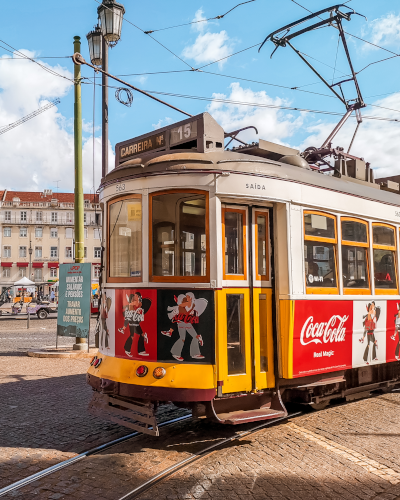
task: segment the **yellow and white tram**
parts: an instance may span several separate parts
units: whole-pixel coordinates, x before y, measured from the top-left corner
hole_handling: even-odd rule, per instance
[[[287,414],[283,403],[293,401],[320,407],[335,398],[356,399],[380,388],[386,389],[400,383],[399,349],[400,301],[398,272],[400,217],[398,184],[390,190],[374,182],[370,166],[357,158],[340,159],[333,176],[312,170],[296,150],[263,140],[231,150],[224,150],[224,131],[209,114],[205,113],[116,145],[116,167],[103,179],[100,194],[104,215],[104,248],[101,293],[101,323],[100,348],[89,369],[87,379],[95,392],[90,409],[108,412],[110,418],[145,432],[158,433],[153,411],[158,403],[169,401],[192,410],[194,416],[211,418],[223,423],[239,423],[278,417]],[[131,414],[133,422],[123,418]]]

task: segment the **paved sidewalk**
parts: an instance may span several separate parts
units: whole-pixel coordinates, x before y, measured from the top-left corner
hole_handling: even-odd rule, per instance
[[[22,322],[6,321],[0,322],[0,488],[77,454],[132,432],[132,430],[105,421],[90,415],[86,409],[93,390],[86,384],[85,376],[90,359],[59,359],[35,358],[24,355],[28,348],[54,344],[55,320],[50,319],[32,322],[30,330],[21,329]],[[75,339],[66,339],[72,343]]]

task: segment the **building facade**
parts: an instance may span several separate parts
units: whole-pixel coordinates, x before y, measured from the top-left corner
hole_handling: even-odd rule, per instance
[[[50,294],[58,279],[59,263],[72,263],[74,259],[74,193],[53,193],[50,189],[42,192],[19,192],[6,190],[0,192],[0,237],[1,259],[0,290],[12,285],[24,276],[35,282],[38,291],[45,295]],[[84,194],[84,234],[85,262],[92,262],[92,284],[98,283],[101,255],[101,213],[97,195]]]

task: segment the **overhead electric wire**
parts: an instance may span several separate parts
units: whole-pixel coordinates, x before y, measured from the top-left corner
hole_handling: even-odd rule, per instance
[[[51,59],[59,59],[64,58],[69,59],[71,58],[70,54],[69,56],[52,56],[34,57],[29,59],[32,60]],[[23,60],[27,58],[17,57],[1,57],[0,55],[0,60]],[[6,50],[4,47],[2,48]]]
[[[7,51],[12,53],[16,53],[22,57],[20,58],[24,58],[29,60],[36,64],[44,70],[48,72],[54,76],[57,76],[65,79],[75,84],[74,80],[67,77],[45,66],[44,66],[36,61],[25,54],[19,51],[4,41],[0,39],[0,42],[13,50],[12,51],[4,47],[0,47]]]
[[[221,61],[229,58],[243,52],[260,45],[260,43],[258,43],[251,46],[229,55],[204,65],[197,68],[194,68],[193,71],[197,71],[202,69],[203,68]]]
[[[10,124],[0,127],[0,135],[1,135],[24,123],[33,118],[55,106],[60,103],[60,99],[58,98],[51,102],[50,102],[31,113]]]
[[[177,58],[186,65],[192,69],[194,68],[190,65],[190,64],[185,61],[175,53],[156,39],[150,34],[146,35],[148,36],[170,53]],[[139,30],[145,35],[145,31],[141,28],[130,21],[125,17],[121,16],[123,20],[135,27],[135,28]],[[106,5],[98,0],[93,0],[97,3],[101,5],[109,10],[113,10]]]
[[[172,26],[163,28],[145,31],[143,32],[146,34],[154,33],[155,32],[162,31],[189,25],[196,24],[203,22],[207,22],[211,20],[217,20],[221,19],[238,7],[242,5],[256,1],[257,0],[248,0],[246,1],[238,4],[229,10],[224,14],[209,18],[205,19],[201,19],[199,20]]]

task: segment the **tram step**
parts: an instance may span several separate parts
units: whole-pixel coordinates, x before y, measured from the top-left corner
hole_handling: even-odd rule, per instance
[[[285,416],[287,412],[276,410],[266,409],[260,408],[260,409],[241,411],[235,411],[227,413],[222,413],[217,415],[220,420],[227,424],[239,424],[256,421],[277,418]]]
[[[244,396],[216,399],[205,404],[206,412],[207,417],[212,419],[220,423],[233,425],[256,421],[283,417],[287,415],[287,411],[282,401],[279,389],[275,392],[268,392],[253,394],[249,394]]]
[[[136,431],[154,436],[159,436],[159,432],[155,415],[153,405],[136,402],[134,403],[115,398],[108,395],[95,392],[88,406],[88,411],[93,415],[132,429]]]

